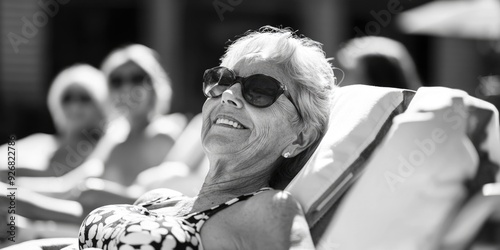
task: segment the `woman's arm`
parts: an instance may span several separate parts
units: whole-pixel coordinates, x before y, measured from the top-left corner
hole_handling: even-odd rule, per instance
[[[129,132],[129,128],[126,122],[122,119],[117,119],[109,124],[103,137],[100,139],[95,148],[84,163],[68,173],[64,171],[59,174],[56,172],[56,177],[21,177],[16,180],[16,184],[30,189],[34,191],[57,197],[65,197],[66,194],[87,178],[100,176],[104,171],[104,165],[112,151],[116,146],[125,140]]]
[[[90,178],[81,183],[74,192],[74,197],[72,197],[75,201],[79,202],[83,208],[85,216],[86,215],[96,208],[112,204],[132,204],[146,191],[140,187],[125,187],[117,183],[97,178]]]
[[[16,179],[16,184],[23,187],[42,193],[58,197],[58,196],[63,197],[69,192],[77,185],[86,179],[86,178],[98,176],[102,173],[104,167],[102,162],[98,159],[92,159],[88,160],[80,166],[74,170],[62,176],[56,177],[20,177]]]
[[[15,145],[10,145],[6,144],[0,145],[0,151],[1,155],[8,155],[8,151],[10,157],[3,157],[0,160],[0,181],[7,183],[8,181],[8,176],[7,172],[10,172],[8,162],[8,160],[15,160],[15,176],[49,176],[54,173],[49,167],[50,159],[60,146],[56,136],[42,133],[37,133],[15,141]],[[19,157],[20,153],[25,155]]]
[[[18,187],[15,192],[20,195],[15,196],[15,213],[24,217],[35,220],[50,220],[77,224],[81,223],[83,216],[87,215],[83,213],[83,209],[78,202],[59,199],[49,197]],[[0,183],[0,204],[10,204],[9,196],[8,185]]]

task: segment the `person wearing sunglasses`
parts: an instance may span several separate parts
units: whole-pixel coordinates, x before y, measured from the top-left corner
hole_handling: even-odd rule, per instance
[[[177,137],[182,131],[186,123],[184,114],[168,114],[172,93],[170,79],[160,63],[158,54],[152,49],[140,44],[131,44],[114,50],[104,59],[101,68],[106,78],[109,91],[110,113],[110,121],[105,127],[105,133],[99,145],[99,151],[87,161],[78,175],[67,176],[73,182],[67,184],[63,193],[72,193],[70,198],[80,202],[85,212],[106,204],[132,202],[140,196],[129,190],[143,190],[143,186],[134,185],[139,174],[144,171],[161,164],[174,144]],[[54,190],[62,188],[49,187]],[[47,189],[48,193],[55,193]]]
[[[136,176],[143,171],[158,165],[163,162],[167,154],[175,142],[175,137],[182,131],[185,117],[179,114],[166,115],[170,108],[171,94],[171,85],[169,77],[163,68],[155,51],[143,45],[137,44],[132,44],[112,50],[102,62],[101,69],[107,81],[107,86],[109,90],[109,122],[103,126],[104,136],[98,146],[98,151],[82,166],[81,171],[76,174],[65,176],[66,185],[53,184],[44,186],[43,191],[61,197],[58,193],[71,193],[78,194],[71,199],[79,198],[79,189],[87,190],[88,185],[94,186],[99,185],[98,189],[116,194],[118,193],[125,194],[128,187],[134,184]],[[92,196],[84,201],[80,200],[90,208],[95,207],[94,203],[103,204],[110,202],[109,197],[96,199]],[[120,195],[117,199],[124,201],[136,200],[126,196]],[[88,181],[89,178],[98,178],[93,180]]]
[[[59,219],[68,218],[67,214],[55,213],[64,209],[70,210],[70,214],[75,212],[75,202],[69,202],[62,205],[51,198],[47,198],[36,192],[41,188],[52,185],[53,178],[62,178],[69,174],[75,173],[88,158],[97,151],[97,146],[103,137],[102,124],[107,122],[108,115],[108,90],[105,77],[98,69],[86,64],[77,64],[64,69],[56,75],[48,91],[47,102],[49,111],[55,127],[56,134],[36,133],[17,140],[15,147],[17,153],[15,175],[15,184],[17,192],[22,195],[17,195],[15,213],[26,218],[50,218]],[[19,240],[37,236],[34,229],[36,224],[30,224],[29,220],[24,220],[23,224],[16,224],[18,235],[22,235]],[[10,187],[8,177],[13,175],[7,173],[9,169],[6,156],[4,161],[0,161],[0,177],[2,181],[0,185],[5,191]],[[2,223],[0,237],[0,246],[5,241],[10,244],[5,234],[6,224]],[[3,193],[0,197],[0,204],[8,204],[12,201]],[[8,218],[7,206],[5,209],[0,209],[0,218]],[[8,144],[0,146],[0,152],[7,152]],[[31,121],[36,124],[38,120]]]
[[[166,116],[170,108],[172,92],[170,79],[160,63],[158,54],[153,50],[143,45],[137,44],[131,44],[114,50],[104,59],[101,68],[107,78],[114,116],[119,120],[124,119],[129,131],[121,142],[112,149],[108,157],[104,161],[105,167],[101,178],[126,186],[133,184],[137,175],[144,170],[162,163],[173,144],[177,135],[183,128],[183,124],[177,124],[176,114]]]
[[[281,190],[301,168],[324,134],[328,123],[331,96],[335,88],[335,78],[332,68],[319,43],[307,38],[295,35],[293,31],[266,26],[257,31],[248,33],[231,44],[222,58],[220,66],[204,71],[202,92],[208,97],[202,108],[203,122],[201,137],[204,150],[210,162],[210,168],[199,194],[192,198],[170,190],[160,189],[147,192],[132,205],[112,205],[99,208],[90,213],[82,224],[79,235],[79,248],[95,247],[110,249],[314,249],[306,221],[300,206],[288,193]]]
[[[162,67],[155,51],[143,45],[133,44],[113,50],[104,60],[101,69],[104,74],[104,86],[109,93],[106,97],[108,121],[100,125],[99,130],[88,131],[88,136],[94,136],[97,132],[102,136],[93,153],[74,171],[59,175],[54,178],[25,178],[19,180],[34,191],[56,198],[62,205],[66,201],[76,202],[80,212],[76,213],[62,209],[55,211],[49,211],[42,216],[30,218],[41,220],[52,220],[62,222],[79,223],[88,212],[100,206],[116,203],[132,203],[148,188],[140,185],[135,185],[136,177],[143,171],[159,165],[164,162],[177,137],[182,131],[186,123],[186,117],[181,114],[173,114],[165,115],[169,110],[171,95],[170,81],[165,71]],[[88,101],[86,96],[74,89],[64,94],[61,102],[67,103],[71,109]],[[46,199],[40,195],[39,200]]]
[[[55,78],[48,92],[47,104],[57,132],[55,135],[39,133],[20,139],[17,143],[20,151],[29,152],[30,157],[20,157],[17,162],[16,173],[18,177],[24,176],[41,177],[60,176],[73,170],[83,163],[94,150],[103,133],[95,133],[90,137],[86,132],[100,128],[101,123],[107,119],[107,106],[108,90],[104,76],[100,71],[89,65],[83,64],[77,64],[62,70]],[[8,169],[5,164],[1,169]],[[8,175],[1,174],[2,178]]]

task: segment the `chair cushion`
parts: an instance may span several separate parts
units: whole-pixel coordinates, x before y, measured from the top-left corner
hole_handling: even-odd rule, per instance
[[[313,227],[316,223],[334,204],[361,173],[364,163],[390,127],[394,116],[403,112],[409,104],[414,92],[400,89],[377,87],[362,85],[353,85],[338,88],[335,91],[328,130],[318,147],[304,167],[286,188],[300,203],[304,209],[309,226]]]
[[[477,188],[470,187],[469,182],[477,178],[481,161],[489,161],[489,169],[497,171],[500,163],[498,113],[492,105],[471,97],[462,91],[445,88],[434,87],[419,89],[405,113],[395,117],[392,127],[366,164],[364,173],[343,200],[321,239],[317,245],[317,249],[331,249],[336,246],[345,249],[438,249],[441,237],[463,203],[472,192],[478,192]],[[478,119],[478,110],[489,110],[489,121],[484,126]],[[481,139],[475,143],[476,138],[470,137],[478,130],[482,130]],[[486,152],[486,159],[481,159],[478,152]],[[494,180],[494,174],[490,174],[490,180]]]

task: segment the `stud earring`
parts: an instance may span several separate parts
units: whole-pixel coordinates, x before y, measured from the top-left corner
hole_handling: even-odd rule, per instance
[[[290,157],[290,153],[288,152],[287,152],[283,155],[285,159],[286,158],[289,158]]]

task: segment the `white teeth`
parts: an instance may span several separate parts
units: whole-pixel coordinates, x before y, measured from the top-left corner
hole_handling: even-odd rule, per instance
[[[227,119],[220,118],[216,120],[216,124],[223,124],[231,126],[238,129],[243,129],[243,126],[240,124],[234,121],[231,121]]]

